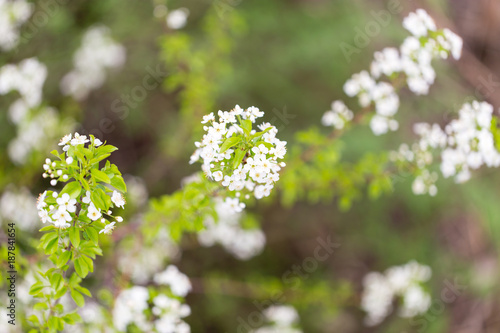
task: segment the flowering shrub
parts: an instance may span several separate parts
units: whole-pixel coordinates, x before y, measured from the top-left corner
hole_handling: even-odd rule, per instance
[[[254,106],[201,114],[214,109],[216,90],[210,83],[223,75],[232,43],[232,33],[245,30],[237,14],[220,21],[216,12],[208,13],[204,22],[208,45],[197,45],[195,39],[179,30],[188,25],[189,11],[185,8],[170,10],[158,3],[153,15],[162,21],[167,34],[161,40],[163,62],[174,72],[163,78],[168,92],[179,93],[180,111],[173,127],[161,131],[176,133],[171,138],[162,138],[167,157],[181,156],[185,147],[177,142],[196,142],[189,164],[201,163],[201,170],[183,179],[180,187],[151,200],[144,179],[123,175],[108,158],[118,149],[91,134],[66,134],[43,165],[44,190],[36,200],[26,186],[7,185],[0,198],[0,221],[9,226],[16,220],[24,233],[16,250],[11,239],[1,250],[4,258],[11,258],[21,250],[33,251],[14,265],[2,258],[4,266],[23,272],[17,298],[22,306],[21,330],[32,332],[135,332],[186,333],[201,327],[189,325],[201,310],[190,302],[198,297],[210,304],[224,303],[210,293],[249,298],[260,312],[236,320],[248,332],[301,332],[299,316],[320,304],[329,319],[354,305],[365,312],[365,326],[382,325],[393,312],[403,319],[425,315],[431,304],[431,267],[414,261],[387,269],[384,273],[370,272],[364,276],[361,295],[349,281],[317,281],[315,271],[333,253],[331,240],[318,239],[318,247],[300,265],[294,264],[278,278],[265,278],[234,269],[240,281],[229,281],[223,272],[238,260],[253,268],[261,253],[276,252],[275,243],[288,241],[280,233],[262,230],[254,206],[259,205],[266,217],[275,215],[279,204],[263,199],[275,195],[288,208],[301,200],[329,203],[336,199],[340,208],[347,209],[366,192],[371,199],[393,191],[399,175],[413,177],[412,193],[437,196],[439,174],[460,184],[470,179],[473,169],[500,166],[500,131],[492,104],[476,101],[462,105],[457,118],[444,125],[419,122],[412,125],[418,141],[385,150],[365,152],[359,159],[346,138],[351,130],[367,130],[370,140],[403,127],[397,115],[404,101],[401,94],[404,88],[420,98],[429,93],[437,78],[432,62],[436,59],[461,58],[463,40],[449,29],[440,29],[423,9],[407,15],[402,26],[411,33],[398,48],[390,47],[375,53],[369,69],[353,75],[343,84],[343,92],[355,102],[336,100],[317,122],[332,129],[306,128],[292,135],[293,144],[278,138],[279,119],[262,120],[273,115]],[[92,102],[92,93],[104,84],[109,68],[122,68],[127,57],[125,47],[115,41],[111,30],[101,25],[88,27],[73,58],[72,70],[65,72],[58,87],[65,99],[45,104],[42,90],[49,73],[45,65],[34,57],[0,68],[0,95],[17,94],[6,115],[15,126],[15,137],[8,145],[8,158],[17,166],[24,166],[17,179],[30,179],[29,163],[40,162],[35,153],[57,146],[52,138],[76,129],[76,120],[46,105],[75,109]],[[18,28],[31,15],[32,7],[23,1],[0,3],[0,7],[11,13],[4,28],[11,38],[0,37],[0,48],[12,49],[19,38]],[[146,167],[150,185],[166,178],[161,158]],[[218,245],[232,256],[226,258],[219,252],[204,261],[190,260],[196,251]],[[217,266],[209,275],[199,268],[208,265]],[[23,237],[41,227],[42,236]],[[277,262],[287,260],[277,257],[267,265],[274,270]],[[132,108],[128,94],[120,101]],[[129,90],[146,94],[146,88]],[[199,277],[182,273],[201,272]],[[302,252],[302,245],[292,250]],[[180,264],[194,262],[192,267]]]
[[[87,136],[76,133],[64,136],[59,144],[64,152],[53,151],[54,161],[47,158],[43,167],[43,178],[51,178],[50,185],[55,186],[60,182],[66,183],[60,192],[53,190],[44,191],[38,198],[37,207],[41,221],[50,224],[40,230],[46,233],[41,237],[39,247],[48,255],[53,267],[39,273],[36,277],[37,282],[30,287],[30,294],[41,300],[33,307],[42,313],[40,317],[33,315],[28,319],[41,331],[63,330],[65,323],[73,324],[80,318],[75,312],[64,313],[64,307],[59,303],[59,299],[68,292],[79,307],[85,306],[84,295],[91,297],[90,291],[79,284],[94,268],[93,260],[103,253],[99,245],[99,233],[110,234],[115,227],[116,222],[123,222],[123,217],[113,214],[112,209],[124,208],[125,202],[122,192],[126,192],[126,185],[116,165],[107,162],[103,168],[99,168],[99,164],[118,148],[105,144],[93,136]],[[71,266],[74,271],[70,276],[66,275]]]

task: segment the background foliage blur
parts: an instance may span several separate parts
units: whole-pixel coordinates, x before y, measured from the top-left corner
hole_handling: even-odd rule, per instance
[[[319,125],[321,116],[333,100],[343,97],[342,84],[354,73],[369,66],[373,52],[387,46],[398,46],[405,34],[400,21],[409,10],[421,7],[429,11],[439,26],[449,26],[465,39],[464,59],[457,63],[436,63],[438,78],[428,97],[421,99],[403,91],[400,118],[401,130],[375,139],[366,125],[351,132],[344,140],[344,153],[348,160],[357,161],[364,153],[396,149],[400,142],[412,141],[411,125],[418,121],[445,123],[453,118],[461,105],[472,98],[484,99],[499,108],[500,64],[499,59],[500,6],[496,2],[471,0],[397,1],[403,9],[400,16],[392,15],[388,23],[362,45],[356,45],[368,22],[376,21],[374,14],[387,8],[392,1],[274,0],[159,1],[77,0],[48,7],[37,1],[35,11],[45,11],[49,18],[45,24],[25,25],[20,35],[28,37],[13,51],[0,54],[0,64],[16,63],[25,58],[35,56],[48,67],[48,77],[44,86],[44,99],[64,117],[76,119],[79,131],[93,134],[120,148],[111,158],[123,173],[141,177],[151,197],[173,192],[180,187],[181,179],[199,170],[199,165],[188,165],[194,142],[201,134],[200,117],[218,109],[227,110],[238,104],[244,107],[254,105],[267,112],[265,118],[279,129],[281,138],[293,145],[293,133]],[[195,283],[194,293],[186,298],[194,313],[186,319],[194,332],[233,332],[240,322],[273,294],[285,292],[281,275],[311,256],[320,239],[329,237],[341,246],[301,282],[299,287],[285,294],[284,300],[298,308],[304,332],[375,332],[362,325],[363,313],[358,309],[362,277],[371,270],[382,271],[390,266],[402,264],[412,259],[433,267],[431,294],[435,305],[424,318],[425,330],[406,319],[390,318],[378,332],[500,332],[500,302],[498,252],[500,244],[500,227],[498,199],[500,176],[496,169],[481,173],[464,186],[441,180],[437,197],[415,196],[411,191],[411,179],[401,175],[395,180],[395,191],[374,200],[365,197],[358,200],[345,212],[334,199],[327,201],[305,200],[290,207],[282,205],[277,195],[251,209],[266,234],[267,244],[262,254],[248,261],[238,261],[219,247],[199,248],[194,238],[186,237],[181,245],[184,253],[174,261]],[[85,30],[96,23],[109,27],[113,38],[126,48],[126,62],[122,68],[109,70],[105,84],[80,103],[60,93],[60,80],[73,67],[72,58]],[[15,165],[7,156],[7,146],[16,134],[16,127],[10,122],[6,111],[14,98],[8,95],[1,98],[0,127],[0,186],[3,190],[26,186],[34,195],[44,188],[40,172],[45,154],[34,154],[25,165]],[[187,25],[178,30],[167,28],[164,16],[154,17],[158,5],[189,10]],[[454,281],[464,287],[455,301],[442,307],[439,301],[448,281]],[[162,84],[139,96],[136,88],[144,86],[144,78],[153,72]],[[342,45],[349,44],[359,50],[346,57]]]

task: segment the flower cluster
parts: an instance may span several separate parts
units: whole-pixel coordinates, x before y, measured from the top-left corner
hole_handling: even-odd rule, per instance
[[[195,142],[197,149],[191,157],[191,163],[197,162],[201,158],[203,162],[202,169],[206,175],[226,187],[235,196],[233,204],[236,210],[241,211],[245,205],[239,202],[239,197],[244,193],[247,200],[250,192],[258,199],[269,196],[274,184],[279,178],[279,171],[285,166],[285,162],[278,162],[286,155],[286,142],[280,140],[276,137],[278,130],[269,123],[264,123],[258,126],[259,132],[251,128],[252,124],[265,113],[254,107],[243,109],[237,105],[230,111],[218,111],[218,120],[213,112],[203,117],[203,121],[205,133],[201,142]]]
[[[76,52],[73,59],[75,69],[64,76],[60,85],[61,90],[64,95],[70,95],[77,100],[84,100],[90,92],[102,86],[106,78],[106,68],[119,68],[124,64],[126,56],[125,48],[121,45],[115,42],[111,37],[110,31],[107,27],[101,26],[90,27],[83,38],[81,47]]]
[[[43,178],[51,177],[51,186],[56,186],[59,181],[67,183],[61,192],[51,191],[44,191],[39,197],[37,203],[38,214],[43,224],[49,222],[57,228],[64,229],[71,227],[70,222],[78,220],[85,223],[90,223],[99,220],[106,225],[98,233],[110,234],[114,228],[116,222],[123,222],[123,217],[113,215],[111,208],[124,208],[125,202],[122,193],[114,189],[104,187],[101,182],[110,184],[121,188],[125,186],[122,180],[117,179],[122,177],[117,173],[117,169],[108,163],[103,171],[96,169],[90,169],[87,174],[82,175],[79,171],[88,169],[91,161],[98,164],[98,158],[102,156],[107,157],[114,147],[104,145],[99,139],[75,133],[64,136],[58,145],[63,146],[63,153],[52,152],[58,158],[53,161],[47,158],[43,167],[44,171]],[[91,158],[87,161],[84,156],[94,157],[95,161]],[[97,186],[91,192],[90,185]],[[90,143],[88,148],[84,148],[86,143]],[[98,150],[101,145],[104,150]],[[114,183],[110,180],[115,178]],[[107,220],[111,223],[106,224]]]
[[[113,312],[113,323],[116,330],[126,333],[128,324],[134,324],[143,331],[148,331],[152,328],[149,322],[148,322],[144,312],[148,307],[149,294],[148,289],[142,286],[135,286],[122,291],[115,300]]]
[[[489,103],[473,101],[475,102],[465,104],[459,111],[459,118],[452,121],[445,126],[444,130],[437,124],[418,123],[414,125],[414,131],[420,138],[418,142],[412,145],[411,149],[405,144],[401,145],[398,152],[393,152],[391,156],[394,161],[412,163],[417,170],[417,176],[412,186],[414,194],[426,194],[434,195],[438,192],[435,183],[438,178],[437,173],[428,170],[434,159],[432,154],[436,151],[440,153],[441,161],[440,170],[445,178],[454,177],[457,183],[461,183],[470,179],[471,171],[479,168],[484,165],[491,167],[500,167],[500,153],[496,146],[495,137],[496,125],[494,127],[493,108]]]
[[[348,109],[344,102],[338,100],[333,102],[331,106],[331,110],[325,112],[323,116],[321,121],[324,126],[331,126],[338,130],[343,129],[346,124],[347,123],[352,120],[354,115],[352,111]]]
[[[404,265],[391,267],[383,274],[376,272],[371,272],[364,277],[363,284],[364,289],[362,294],[361,307],[367,314],[365,324],[369,326],[374,326],[379,324],[393,311],[393,301],[394,297],[401,297],[402,302],[398,313],[400,317],[410,318],[426,312],[431,304],[431,297],[423,288],[421,284],[429,280],[432,274],[431,269],[427,266],[421,265],[414,261],[412,261]]]
[[[41,63],[35,58],[29,58],[22,61],[17,65],[11,64],[7,64],[0,69],[0,94],[3,95],[11,91],[18,91],[21,97],[21,101],[16,102],[25,104],[25,108],[38,106],[41,102],[42,98],[42,88],[47,76],[47,69],[45,65]],[[22,115],[9,111],[11,118],[15,123]]]
[[[416,94],[420,95],[428,93],[430,87],[434,82],[436,75],[431,63],[434,58],[441,58],[446,59],[450,54],[456,59],[460,58],[462,47],[462,39],[448,29],[438,30],[432,18],[423,9],[419,9],[404,19],[403,25],[412,35],[404,40],[399,50],[395,48],[387,48],[374,54],[374,60],[371,65],[370,72],[364,71],[354,75],[344,84],[344,92],[350,97],[357,97],[361,107],[366,108],[372,105],[376,112],[371,119],[370,126],[373,133],[378,135],[397,130],[400,124],[393,118],[399,109],[400,101],[393,84],[379,80],[383,75],[391,81],[396,81],[396,79],[404,78],[409,89]],[[323,119],[326,126],[332,126],[332,113],[326,113]]]
[[[454,120],[446,126],[445,132],[448,137],[447,146],[441,153],[441,170],[445,178],[454,176],[457,182],[462,182],[467,181],[470,177],[470,169],[477,169],[484,165],[491,167],[496,167],[500,166],[500,154],[495,145],[495,140],[491,130],[492,122],[493,107],[489,104],[484,102],[474,102],[471,104],[465,104],[459,112],[459,119]]]
[[[217,216],[217,221],[214,220],[212,216],[208,216],[204,222],[205,229],[198,233],[198,240],[202,246],[212,246],[216,243],[221,244],[225,250],[232,254],[237,258],[241,260],[247,260],[261,253],[265,245],[266,241],[265,235],[260,229],[256,228],[248,229],[242,228],[241,221],[244,213],[235,211],[229,202],[234,199],[228,198],[224,201],[216,197],[215,209]]]
[[[169,286],[171,290],[174,295],[183,297],[187,295],[192,288],[191,283],[188,277],[184,274],[179,271],[177,267],[173,265],[169,265],[164,271],[156,274],[153,279],[156,284],[161,285],[165,285]]]
[[[185,297],[191,289],[191,284],[186,276],[178,270],[176,266],[170,265],[162,272],[155,275],[154,280],[158,285],[169,285],[171,293],[175,296],[170,296],[166,293],[158,293],[152,300],[152,309],[148,302],[150,299],[150,294],[147,288],[140,286],[135,286],[129,289],[122,291],[115,301],[115,306],[113,312],[113,322],[117,331],[126,332],[128,326],[133,324],[143,331],[163,333],[179,332],[180,333],[190,333],[190,326],[181,319],[190,315],[191,310],[188,305],[181,303],[181,299],[175,297]],[[145,314],[150,311],[153,317],[151,321],[151,317]]]
[[[5,51],[8,51],[14,48],[17,44],[19,40],[19,27],[28,20],[33,11],[33,5],[23,0],[16,0],[12,1],[6,0],[0,0],[0,48]]]
[[[285,333],[300,333],[303,331],[295,326],[298,326],[299,317],[296,310],[292,306],[278,305],[274,305],[264,310],[264,315],[266,319],[270,324],[253,331],[253,333],[272,333],[276,332]]]

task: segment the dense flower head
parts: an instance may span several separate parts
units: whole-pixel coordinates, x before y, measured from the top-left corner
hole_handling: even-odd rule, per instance
[[[59,146],[62,146],[63,153],[52,152],[57,158],[52,160],[48,157],[43,165],[43,178],[50,178],[50,185],[55,186],[60,182],[67,183],[60,193],[54,190],[44,191],[39,197],[37,203],[38,214],[42,223],[51,223],[57,228],[66,229],[73,225],[77,220],[84,223],[91,223],[95,221],[99,221],[104,224],[99,233],[110,234],[115,227],[116,222],[122,222],[124,218],[112,214],[111,208],[123,208],[125,203],[122,193],[109,187],[106,191],[106,182],[119,186],[120,182],[111,182],[110,178],[116,177],[122,179],[117,169],[108,162],[103,170],[108,171],[109,175],[104,171],[90,169],[85,177],[81,175],[80,170],[89,168],[90,161],[86,160],[84,156],[105,157],[110,155],[106,152],[114,150],[114,147],[110,150],[98,139],[91,135],[90,137],[75,133],[65,135],[60,141]],[[82,188],[83,184],[89,185],[89,190]],[[100,151],[98,147],[104,147],[105,151]],[[90,186],[97,186],[92,190]],[[106,202],[110,202],[105,209]]]
[[[251,192],[258,200],[269,195],[275,183],[279,178],[279,171],[285,166],[285,162],[278,162],[286,155],[286,142],[280,140],[276,137],[278,130],[268,122],[257,126],[260,131],[251,128],[256,120],[265,114],[254,106],[243,110],[237,105],[231,111],[219,111],[217,117],[212,113],[203,117],[203,121],[205,133],[201,142],[195,142],[197,149],[191,157],[191,163],[202,160],[202,169],[207,176],[225,186],[235,197],[231,203],[237,210],[243,209],[244,205],[238,202],[242,194],[248,199]]]
[[[365,321],[366,326],[372,326],[380,324],[393,310],[393,301],[395,297],[399,297],[403,300],[398,313],[401,317],[408,318],[423,314],[428,310],[431,304],[431,296],[422,288],[422,283],[427,282],[430,278],[432,273],[430,267],[418,263],[413,260],[408,263],[400,266],[394,266],[386,270],[384,274],[377,272],[371,272],[364,277],[363,282],[363,292],[361,302],[361,307],[367,314]]]

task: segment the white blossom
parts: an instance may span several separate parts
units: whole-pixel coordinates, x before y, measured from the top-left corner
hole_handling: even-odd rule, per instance
[[[217,243],[221,244],[225,249],[237,258],[241,260],[247,260],[259,254],[263,250],[266,241],[264,233],[259,229],[244,229],[241,225],[241,219],[244,217],[243,212],[236,212],[226,201],[216,200],[215,208],[217,215],[217,222],[210,216],[204,222],[206,228],[198,233],[198,240],[202,246],[212,246]]]
[[[61,81],[60,86],[61,90],[64,95],[70,95],[77,100],[82,100],[86,98],[91,91],[97,89],[102,86],[106,78],[106,68],[119,68],[125,63],[126,53],[124,47],[113,40],[109,28],[102,26],[93,26],[87,30],[83,37],[81,46],[75,53],[73,58],[74,70],[65,75]]]
[[[102,215],[99,208],[98,210],[93,203],[89,203],[91,204],[88,207],[88,211],[87,215],[91,220],[95,221],[102,217]]]
[[[164,271],[156,274],[153,279],[155,283],[170,286],[173,294],[182,297],[186,296],[192,287],[189,278],[184,274],[179,271],[177,267],[173,265],[169,265]]]
[[[117,222],[112,222],[108,224],[100,231],[98,232],[100,233],[109,234],[107,235],[111,234],[115,227],[115,223]]]
[[[111,198],[112,202],[118,207],[119,207],[123,208],[126,202],[122,194],[119,192],[115,190],[114,190]]]
[[[168,27],[175,30],[183,28],[186,24],[188,15],[189,15],[189,10],[186,8],[180,8],[168,12],[167,16],[166,17],[166,22]]]
[[[376,272],[371,272],[364,277],[363,282],[363,292],[361,302],[361,308],[368,314],[365,318],[365,324],[368,326],[374,326],[380,324],[393,310],[393,301],[395,297],[400,297],[403,301],[398,313],[402,317],[408,318],[423,314],[428,310],[431,304],[431,298],[429,294],[422,289],[421,284],[428,281],[431,276],[431,270],[429,266],[421,265],[414,261],[411,261],[405,265],[390,267],[384,274]]]

